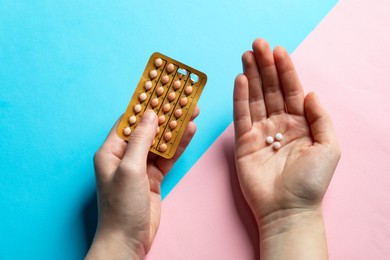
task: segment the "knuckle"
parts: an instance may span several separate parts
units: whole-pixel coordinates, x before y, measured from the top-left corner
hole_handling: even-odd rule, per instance
[[[95,166],[99,165],[101,161],[102,161],[104,157],[103,153],[101,149],[98,149],[95,153],[93,157],[93,161]]]
[[[135,162],[131,162],[133,163],[121,163],[118,168],[117,171],[118,174],[121,175],[125,175],[130,173],[134,173],[140,170],[140,165]]]

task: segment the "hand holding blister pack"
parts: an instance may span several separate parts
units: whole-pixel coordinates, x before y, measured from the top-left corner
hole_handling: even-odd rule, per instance
[[[135,129],[143,114],[148,109],[154,110],[158,118],[158,125],[155,138],[150,149],[150,151],[167,159],[173,157],[194,111],[197,103],[207,81],[207,76],[203,73],[164,55],[156,52],[150,58],[119,125],[117,131],[118,136],[127,141],[131,138],[131,133]]]

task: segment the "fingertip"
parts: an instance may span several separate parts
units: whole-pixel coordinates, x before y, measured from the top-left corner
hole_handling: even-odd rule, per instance
[[[196,132],[197,128],[197,126],[195,122],[191,121],[190,121],[187,126],[187,130],[189,135],[194,136]]]
[[[258,38],[256,39],[255,39],[252,45],[252,49],[255,50],[261,50],[259,51],[264,50],[270,48],[270,47],[269,43],[264,39],[262,38]]]
[[[243,74],[238,74],[235,79],[234,86],[234,91],[233,100],[236,101],[246,100],[248,97],[247,98],[248,93],[246,92],[248,92],[247,87],[248,89],[248,81],[247,77]]]
[[[150,147],[150,145],[156,134],[157,128],[157,116],[154,111],[148,109],[143,113],[141,120],[132,133],[131,133],[124,156],[124,160],[122,160],[122,163],[128,164],[133,162],[141,165],[145,163]]]
[[[288,55],[289,55],[287,51],[284,47],[280,46],[276,46],[274,49],[273,53],[274,55],[275,60],[279,60],[278,61],[282,60]]]
[[[246,65],[253,56],[253,52],[249,50],[248,50],[246,51],[242,54],[242,55],[241,59],[243,64]]]
[[[312,91],[308,93],[308,96],[313,99],[317,101],[319,104],[319,99],[317,94],[314,92]]]
[[[156,124],[157,122],[157,117],[156,113],[152,110],[151,109],[147,109],[144,113],[141,118],[140,124]]]
[[[196,132],[197,128],[197,127],[195,123],[196,122],[190,121],[187,126],[185,130],[185,132],[181,141],[179,145],[180,149],[179,153],[177,154],[181,155],[183,151],[184,151],[191,141]]]
[[[200,109],[198,105],[197,105],[191,117],[191,121],[198,117],[200,113]]]
[[[306,95],[306,96],[304,100],[304,106],[307,111],[307,109],[311,109],[314,107],[312,106],[320,105],[319,99],[316,93],[312,91]]]
[[[313,137],[315,141],[322,144],[326,144],[326,143],[334,145],[337,141],[335,135],[333,126],[331,118],[324,108],[321,105],[317,96],[314,92],[311,92],[306,95],[304,103],[306,115],[306,117],[310,126]]]
[[[247,81],[247,77],[243,74],[241,73],[237,75],[235,79],[235,85],[244,85]]]

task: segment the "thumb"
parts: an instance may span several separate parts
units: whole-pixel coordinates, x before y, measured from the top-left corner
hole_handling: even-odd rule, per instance
[[[130,163],[134,165],[144,165],[146,162],[148,153],[150,149],[152,141],[155,138],[157,126],[157,118],[156,113],[149,109],[142,115],[141,120],[134,130],[131,135],[123,158],[122,163]]]
[[[304,101],[306,116],[309,123],[314,141],[321,144],[332,143],[336,143],[336,139],[334,130],[332,122],[330,117],[325,110],[321,105],[317,96],[313,91],[306,96],[305,103]]]

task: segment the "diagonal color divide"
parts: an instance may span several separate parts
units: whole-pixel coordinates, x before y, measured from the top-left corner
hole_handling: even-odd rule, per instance
[[[390,3],[374,2],[367,0],[346,0],[340,2],[293,54],[293,59],[306,92],[315,90],[332,117],[341,147],[342,157],[325,198],[323,209],[327,235],[330,259],[387,259],[390,254],[389,238],[390,228],[388,221],[390,217],[390,204],[388,200],[390,181],[389,173],[390,139],[388,132],[390,125],[388,117],[390,106],[388,99],[390,92],[388,76],[390,51],[390,36],[388,32]],[[231,124],[218,138],[164,201],[162,219],[158,234],[147,259],[258,259],[259,250],[256,231],[257,227],[240,195],[234,167],[233,146],[233,128]]]
[[[205,72],[210,79],[200,100],[201,114],[197,120],[198,132],[189,149],[165,180],[162,188],[164,197],[170,192],[184,175],[231,122],[231,96],[234,76],[241,71],[240,56],[257,36],[266,38],[274,45],[285,45],[290,52],[307,36],[335,4],[335,0],[322,1],[302,0],[282,1],[267,0],[221,1],[173,1],[165,2],[147,1],[131,2],[123,0],[112,2],[91,1],[14,1],[6,0],[1,2],[0,15],[0,184],[0,213],[2,221],[0,225],[0,259],[79,259],[84,255],[91,241],[96,223],[96,207],[94,173],[92,162],[93,155],[120,114],[125,110],[147,60],[151,53],[159,51]]]

